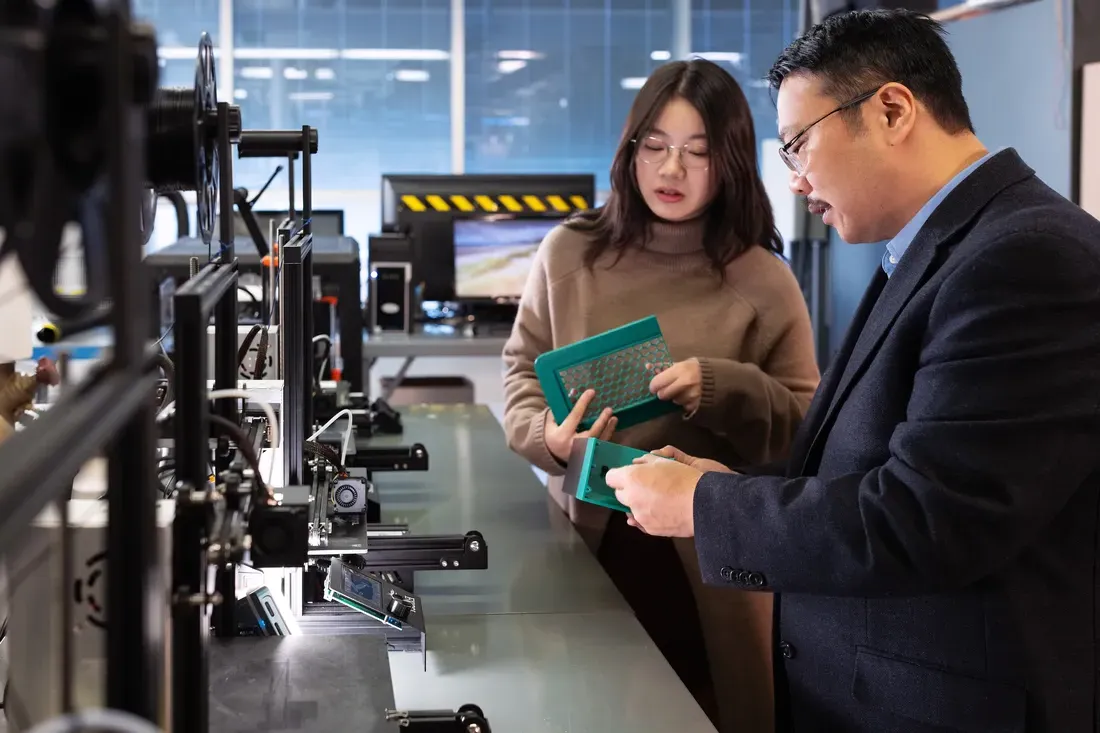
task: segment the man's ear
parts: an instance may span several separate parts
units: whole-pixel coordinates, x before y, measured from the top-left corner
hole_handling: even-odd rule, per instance
[[[917,102],[911,90],[899,83],[891,82],[882,86],[873,97],[871,106],[874,113],[874,118],[882,133],[890,144],[898,144],[909,135],[915,124],[919,110]]]

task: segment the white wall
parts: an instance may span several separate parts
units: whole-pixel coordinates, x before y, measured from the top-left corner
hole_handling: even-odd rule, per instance
[[[1080,160],[1080,205],[1095,217],[1100,218],[1100,62],[1086,65],[1083,71],[1083,81]]]

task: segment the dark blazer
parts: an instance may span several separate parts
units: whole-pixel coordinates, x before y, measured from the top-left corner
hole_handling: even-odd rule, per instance
[[[961,183],[932,214],[891,277],[876,275],[804,421],[784,476],[707,474],[697,486],[694,513],[696,544],[706,582],[777,591],[777,703],[783,730],[845,732],[1090,733],[1098,729],[1098,549],[1100,525],[1100,223],[1041,183],[1012,149],[993,156]]]

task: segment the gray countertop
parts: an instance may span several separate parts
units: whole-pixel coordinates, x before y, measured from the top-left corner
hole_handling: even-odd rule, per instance
[[[495,733],[714,733],[713,726],[655,646],[562,512],[548,501],[545,488],[526,463],[507,449],[500,424],[486,406],[455,405],[403,408],[404,435],[371,439],[371,445],[423,443],[430,454],[429,472],[376,475],[385,522],[405,522],[417,534],[482,532],[489,548],[489,566],[485,571],[417,572],[416,591],[423,601],[427,620],[427,672],[420,654],[396,652],[389,654],[395,699],[400,709],[455,709],[467,703],[482,707]]]
[[[373,334],[367,332],[364,336],[362,357],[366,360],[385,357],[442,357],[501,356],[507,336],[502,334],[475,336],[465,336],[461,334],[419,332],[411,334],[392,332]]]
[[[714,733],[714,728],[631,613],[621,611],[571,614],[523,614],[452,617],[430,624],[428,631],[428,669],[425,673],[419,653],[391,653],[390,660],[395,700],[399,709],[457,708],[470,702],[482,708],[495,733]]]
[[[463,534],[471,529],[481,531],[489,548],[489,569],[484,571],[418,572],[415,588],[431,617],[460,614],[543,613],[629,610],[624,600],[560,510],[550,504],[544,487],[523,460],[508,450],[499,423],[485,406],[458,405],[403,408],[404,435],[372,438],[369,445],[422,443],[428,450],[430,471],[423,473],[385,473],[375,475],[384,523],[406,523],[415,534]]]

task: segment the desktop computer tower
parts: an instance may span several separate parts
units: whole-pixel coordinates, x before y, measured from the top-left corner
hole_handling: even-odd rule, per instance
[[[369,294],[370,328],[373,333],[390,332],[410,332],[413,324],[411,290],[412,268],[409,262],[372,262],[370,267]]]

